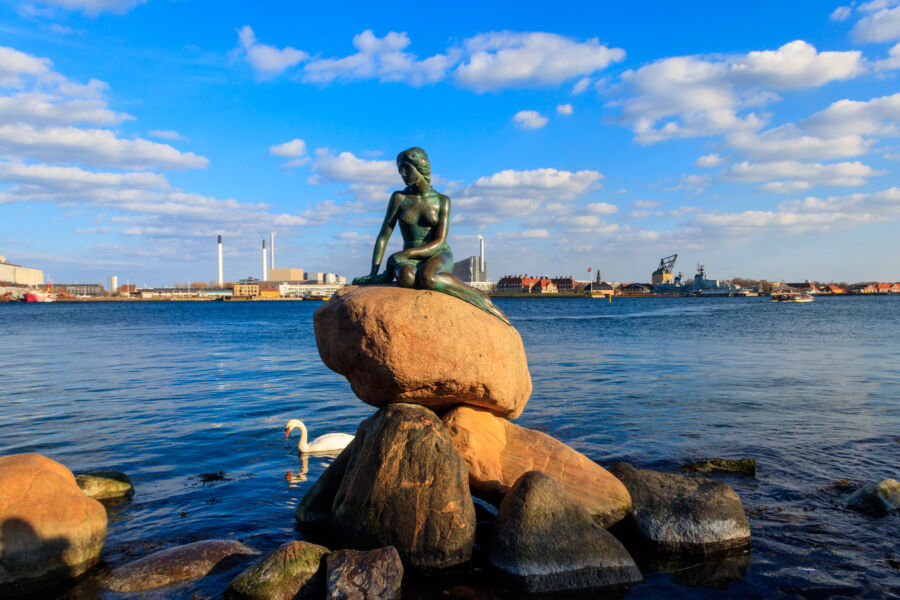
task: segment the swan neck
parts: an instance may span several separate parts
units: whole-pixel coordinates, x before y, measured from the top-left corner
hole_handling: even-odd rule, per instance
[[[308,434],[307,429],[303,422],[299,422],[298,426],[301,431],[301,438],[299,443],[299,447],[301,451],[306,451],[308,448]]]

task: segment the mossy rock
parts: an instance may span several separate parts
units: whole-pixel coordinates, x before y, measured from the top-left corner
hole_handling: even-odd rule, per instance
[[[229,585],[226,591],[226,597],[237,600],[303,600],[309,598],[321,598],[324,593],[324,557],[331,552],[328,548],[304,541],[294,540],[284,544],[256,561],[236,577]]]
[[[684,470],[688,472],[700,472],[704,473],[717,472],[741,475],[746,477],[755,478],[757,466],[755,459],[749,458],[734,459],[716,458],[709,458],[695,461],[689,464]]]
[[[128,476],[118,471],[93,471],[76,475],[76,482],[85,494],[94,499],[99,500],[131,497],[134,493],[134,488]]]

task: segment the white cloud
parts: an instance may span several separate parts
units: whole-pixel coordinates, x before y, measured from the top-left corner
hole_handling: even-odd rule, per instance
[[[725,159],[719,155],[714,153],[714,154],[705,155],[698,158],[695,162],[696,165],[702,168],[713,168],[722,165],[725,161]]]
[[[304,140],[297,138],[281,144],[271,146],[268,151],[271,155],[289,158],[295,158],[303,156],[306,154],[306,144]]]
[[[524,110],[517,113],[511,119],[516,126],[522,129],[538,129],[543,127],[548,123],[548,119],[537,111],[531,110]]]
[[[860,135],[897,135],[900,131],[896,125],[900,120],[900,93],[876,98],[864,102],[848,100],[841,100],[833,103],[826,109],[813,115],[800,124],[804,129],[820,135],[830,137]]]
[[[64,124],[85,123],[96,125],[115,125],[127,120],[134,120],[130,115],[109,110],[105,101],[99,98],[66,98],[59,94],[53,94],[40,91],[31,91],[8,96],[0,96],[0,123],[15,123],[26,122],[38,124],[60,125]]]
[[[818,52],[812,45],[798,40],[784,45],[774,51],[756,51],[745,54],[725,56],[686,56],[661,59],[634,71],[626,71],[622,77],[629,95],[621,104],[623,119],[631,124],[639,143],[651,143],[671,139],[703,136],[742,131],[755,131],[763,125],[763,119],[754,113],[738,114],[741,110],[766,104],[780,98],[773,92],[821,86],[829,82],[851,78],[863,72],[864,66],[860,51],[834,52]]]
[[[529,230],[524,230],[519,233],[519,237],[527,239],[544,239],[550,237],[550,233],[545,229],[527,229]]]
[[[847,20],[851,14],[851,7],[847,6],[839,6],[830,14],[829,19],[832,21],[838,22]]]
[[[571,115],[573,112],[573,108],[571,104],[567,103],[565,104],[561,104],[556,107],[557,113],[563,115]]]
[[[726,137],[728,145],[751,158],[760,159],[798,159],[821,160],[859,156],[868,152],[873,143],[858,135],[819,136],[810,134],[794,124],[787,124],[758,134],[754,132],[738,132],[730,134]]]
[[[171,141],[176,141],[184,140],[188,139],[181,135],[177,132],[172,130],[150,130],[149,135],[156,138],[163,139]]]
[[[21,83],[20,75],[34,76],[43,75],[50,72],[51,62],[45,58],[38,58],[8,47],[0,46],[0,86],[7,87],[19,87]]]
[[[654,208],[660,206],[661,202],[657,201],[635,200],[633,205],[638,208]]]
[[[775,231],[780,231],[791,234],[822,233],[852,228],[885,220],[884,218],[870,213],[853,214],[843,213],[798,213],[775,211],[746,211],[738,213],[704,213],[696,216],[692,223],[726,236],[752,236]]]
[[[119,14],[123,14],[143,3],[147,0],[39,0],[40,3],[56,6],[70,10],[77,10],[91,16],[94,16],[103,12],[109,12]]]
[[[190,152],[183,153],[170,146],[139,138],[125,139],[117,137],[112,131],[100,129],[81,129],[73,127],[58,127],[36,128],[26,124],[0,125],[0,156],[30,158],[45,161],[131,169],[158,168],[168,169],[205,168],[209,160]]]
[[[325,180],[336,182],[347,182],[365,184],[374,184],[382,186],[396,186],[403,183],[398,173],[396,164],[392,161],[372,160],[362,159],[349,152],[342,152],[336,155],[326,148],[320,148],[315,151],[315,160],[312,166],[313,171]]]
[[[591,78],[587,77],[584,77],[575,84],[572,89],[572,94],[577,95],[581,94],[586,91],[592,82]]]
[[[869,3],[859,7],[860,11],[872,13],[859,20],[854,27],[852,33],[857,40],[863,42],[886,42],[900,39],[900,6],[891,7],[884,3],[879,4]]]
[[[590,203],[586,205],[586,209],[591,213],[608,215],[616,213],[618,210],[617,206],[609,203],[603,202],[597,203]]]
[[[253,29],[249,26],[244,26],[238,31],[239,41],[245,58],[250,64],[260,79],[271,78],[309,58],[307,53],[290,47],[280,49],[257,42]]]
[[[624,50],[603,45],[595,38],[580,42],[568,37],[552,33],[534,32],[525,33],[505,31],[480,34],[463,41],[466,57],[453,74],[458,85],[481,92],[510,88],[532,87],[558,85],[573,78],[587,76],[625,58]]]
[[[359,79],[376,79],[387,82],[402,81],[417,86],[442,80],[446,77],[447,70],[456,60],[446,54],[438,54],[423,60],[418,60],[416,56],[403,50],[411,43],[406,32],[390,32],[382,38],[378,38],[371,29],[365,31],[353,37],[353,46],[357,49],[357,53],[341,58],[325,58],[312,60],[305,66],[303,76],[304,81],[316,83],[326,83]]]
[[[763,191],[778,193],[790,193],[810,188],[814,186],[837,187],[847,187],[864,185],[869,177],[885,174],[859,162],[846,162],[830,164],[806,163],[795,161],[782,161],[755,163],[745,161],[733,165],[719,176],[724,181],[754,182],[771,182],[762,187]]]

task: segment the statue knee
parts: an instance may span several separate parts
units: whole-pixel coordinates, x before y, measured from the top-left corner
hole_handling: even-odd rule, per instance
[[[434,273],[421,273],[421,286],[425,289],[435,289],[437,284],[437,280]]]
[[[407,265],[398,270],[396,277],[398,284],[402,287],[410,288],[414,287],[415,281],[415,272],[411,266]]]

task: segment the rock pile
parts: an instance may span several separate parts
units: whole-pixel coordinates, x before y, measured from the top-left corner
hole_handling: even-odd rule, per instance
[[[630,585],[643,578],[627,549],[608,529],[632,514],[630,485],[577,451],[547,435],[510,422],[523,412],[532,388],[522,340],[514,328],[463,301],[440,293],[387,286],[347,287],[314,314],[316,341],[324,364],[347,378],[359,399],[380,409],[360,425],[354,440],[312,486],[297,506],[296,518],[301,531],[356,550],[395,549],[406,569],[429,570],[456,566],[471,560],[476,538],[476,513],[472,494],[499,508],[490,533],[478,536],[480,553],[513,587],[528,593],[560,592]],[[712,530],[710,546],[729,547],[747,542],[745,537],[716,540]],[[703,516],[706,498],[694,498],[688,484],[683,494],[699,506],[694,513]],[[736,513],[747,523],[733,490],[726,501],[736,501]]]

